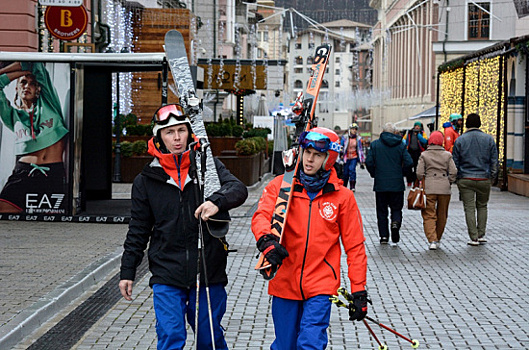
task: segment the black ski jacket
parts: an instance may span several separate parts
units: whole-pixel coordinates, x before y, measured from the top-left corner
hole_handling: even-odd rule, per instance
[[[196,186],[190,181],[181,190],[164,170],[156,157],[151,164],[146,165],[142,172],[133,180],[131,218],[122,256],[120,278],[134,281],[137,267],[141,262],[147,245],[150,241],[148,252],[149,268],[152,274],[149,285],[162,284],[183,288],[188,288],[196,286],[198,248],[198,220],[193,216],[197,207],[195,194]],[[229,171],[219,160],[214,159],[222,188],[207,198],[219,207],[219,213],[214,217],[221,216],[229,219],[228,210],[243,204],[248,195],[246,186],[233,175]],[[211,236],[204,223],[203,230],[208,283],[213,284],[220,283],[227,285],[226,267],[227,263],[227,252],[220,240]],[[204,283],[203,267],[201,262],[201,283]]]

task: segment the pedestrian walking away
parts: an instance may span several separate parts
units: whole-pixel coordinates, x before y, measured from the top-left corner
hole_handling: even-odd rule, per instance
[[[149,268],[152,274],[149,284],[152,288],[158,340],[157,349],[182,349],[186,341],[186,318],[192,329],[197,333],[197,349],[212,349],[211,328],[213,327],[215,349],[227,349],[221,324],[226,307],[227,297],[225,287],[228,281],[226,273],[227,251],[225,242],[207,233],[207,222],[213,220],[229,220],[228,210],[243,204],[248,195],[246,186],[228,171],[221,162],[215,159],[215,164],[222,187],[206,199],[200,206],[197,202],[197,187],[191,179],[190,172],[191,166],[189,145],[196,140],[193,134],[189,118],[179,104],[169,104],[158,109],[153,118],[154,128],[148,151],[155,159],[135,178],[132,189],[132,199],[131,218],[122,256],[119,289],[125,299],[131,301],[137,265],[140,264],[148,244]],[[202,227],[204,244],[201,251],[205,256],[205,266],[201,266],[197,272],[199,248],[198,235],[200,221]],[[198,305],[196,294],[198,271],[200,277],[199,284],[209,283],[207,292],[199,287]],[[195,313],[197,304],[199,310],[197,326],[195,323]],[[211,315],[213,325],[209,321]]]
[[[349,184],[349,188],[353,191],[355,191],[357,175],[355,169],[359,163],[362,170],[365,165],[365,156],[363,151],[362,140],[361,136],[358,133],[358,123],[353,123],[349,128],[349,132],[342,137],[343,152],[344,172],[343,176],[344,186]]]
[[[417,168],[417,178],[424,181],[424,185],[426,197],[426,208],[421,210],[424,230],[429,246],[429,250],[436,250],[440,245],[448,217],[448,209],[451,196],[451,184],[455,182],[457,173],[457,169],[450,153],[443,148],[444,135],[439,131],[434,131],[429,137],[427,150],[421,154]]]
[[[288,214],[284,227],[281,244],[277,236],[271,234],[271,222],[283,177],[277,177],[268,184],[264,190],[251,226],[258,248],[272,265],[278,268],[275,277],[269,281],[268,292],[272,297],[272,315],[275,331],[275,339],[271,345],[272,350],[311,349],[325,349],[328,342],[327,329],[330,321],[331,305],[329,298],[340,286],[340,259],[341,253],[340,238],[347,256],[348,273],[355,306],[350,313],[351,320],[362,320],[367,313],[367,293],[365,289],[367,268],[367,259],[365,251],[362,219],[354,196],[351,191],[342,185],[333,166],[339,156],[340,142],[338,135],[333,130],[318,127],[302,133],[300,137],[301,163],[295,182]]]
[[[479,115],[474,113],[467,116],[465,125],[467,129],[464,134],[457,139],[454,145],[453,158],[458,171],[457,176],[457,185],[459,189],[463,203],[469,238],[468,244],[472,246],[477,246],[483,243],[487,242],[486,231],[487,218],[488,214],[487,209],[492,183],[496,180],[498,172],[498,151],[493,137],[480,130],[481,120]]]
[[[405,173],[407,180],[408,187],[412,185],[416,179],[416,170],[418,162],[420,155],[426,148],[428,139],[424,130],[423,124],[418,121],[414,123],[413,128],[407,132],[402,139],[405,141],[406,147],[413,161],[413,166],[409,171]]]
[[[404,203],[404,196],[405,186],[403,178],[403,174],[409,171],[413,163],[412,159],[406,148],[394,124],[390,123],[386,123],[381,134],[379,139],[372,142],[367,157],[366,164],[367,169],[374,181],[373,189],[375,193],[377,218],[377,222],[380,239],[380,244],[387,244],[389,240],[388,217],[388,207],[391,211],[391,238],[393,243],[398,243],[400,239],[400,229],[402,222],[402,210]]]
[[[456,140],[460,135],[458,131],[461,129],[462,117],[460,114],[451,114],[449,120],[443,124],[444,132],[444,149],[452,153],[453,151],[453,146]]]

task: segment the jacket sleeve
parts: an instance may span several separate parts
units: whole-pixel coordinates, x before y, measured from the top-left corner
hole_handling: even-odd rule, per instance
[[[227,211],[243,204],[246,200],[248,196],[248,191],[245,185],[227,169],[221,161],[214,157],[219,179],[221,184],[221,188],[206,199],[216,204],[220,211]]]
[[[420,143],[424,146],[426,146],[428,141],[428,140],[427,136],[425,132],[421,132],[423,133],[418,133],[418,138]]]
[[[457,175],[457,169],[452,156],[449,157],[448,166],[448,179],[450,183],[451,184],[455,182]]]
[[[362,218],[356,201],[354,196],[350,196],[346,202],[344,210],[340,210],[340,214],[338,220],[342,242],[347,257],[348,275],[351,285],[351,293],[355,292],[365,290],[367,270],[367,258],[365,250]]]
[[[403,153],[403,169],[406,170],[407,170],[413,166],[413,161],[409,153],[406,148],[407,147],[403,147],[402,151]]]
[[[366,159],[366,167],[371,177],[374,178],[375,176],[375,153],[376,143],[372,143]]]
[[[276,202],[279,192],[280,184],[282,180],[283,176],[278,176],[267,185],[264,189],[258,204],[258,207],[252,218],[251,227],[252,232],[257,240],[263,235],[271,233],[271,222]]]
[[[457,169],[459,169],[460,151],[460,142],[457,141],[459,140],[455,140],[454,143],[452,151],[452,158]]]
[[[137,176],[133,183],[132,194],[131,219],[129,223],[129,228],[124,245],[124,250],[121,261],[120,279],[135,280],[136,270],[137,266],[141,263],[146,248],[152,233],[153,223],[154,221],[146,191],[143,181],[142,176]]]
[[[422,179],[425,174],[425,165],[424,156],[423,158],[424,151],[420,156],[418,162],[416,173],[417,177],[417,179]]]
[[[490,147],[489,145],[491,158],[490,160],[490,164],[491,180],[495,180],[498,174],[498,153],[495,142],[494,141],[492,137],[490,137]]]

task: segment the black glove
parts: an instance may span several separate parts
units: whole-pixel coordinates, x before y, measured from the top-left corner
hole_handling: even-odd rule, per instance
[[[370,302],[366,291],[360,291],[352,294],[353,298],[353,302],[349,306],[349,320],[354,321],[360,321],[364,319],[367,314],[368,308],[367,304]]]
[[[263,253],[266,260],[271,264],[277,266],[281,265],[283,259],[289,256],[289,255],[285,247],[284,247],[279,243],[279,239],[276,235],[270,234],[266,234],[259,239],[257,243],[257,248]]]
[[[360,169],[365,169],[365,167],[363,163],[360,163]]]

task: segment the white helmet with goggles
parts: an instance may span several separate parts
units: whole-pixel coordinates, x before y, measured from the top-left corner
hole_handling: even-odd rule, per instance
[[[169,104],[161,107],[154,113],[153,120],[153,135],[157,136],[158,131],[164,128],[176,125],[183,124],[188,124],[190,133],[191,131],[191,124],[190,120],[188,116],[185,112],[182,106],[178,104]]]
[[[300,146],[304,149],[311,147],[318,151],[327,153],[327,156],[321,167],[326,171],[330,170],[334,165],[342,149],[342,145],[340,143],[338,135],[333,131],[329,129],[321,127],[317,127],[307,131],[303,132],[300,136],[299,142]]]

